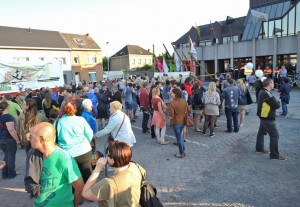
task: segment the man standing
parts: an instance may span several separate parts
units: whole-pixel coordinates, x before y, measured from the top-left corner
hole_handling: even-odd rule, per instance
[[[257,115],[260,119],[260,124],[257,136],[256,145],[256,151],[263,153],[269,153],[268,151],[264,149],[264,137],[266,133],[269,134],[270,137],[270,159],[283,160],[287,160],[287,158],[279,155],[278,148],[278,142],[279,136],[275,120],[276,113],[276,109],[280,108],[280,103],[278,99],[277,101],[270,91],[274,88],[274,83],[272,79],[268,78],[263,81],[263,87],[260,91],[258,98],[257,111]]]
[[[227,128],[226,132],[232,132],[232,121],[233,119],[234,128],[234,132],[238,133],[237,132],[239,131],[238,120],[238,100],[241,95],[240,89],[236,86],[233,85],[234,83],[233,79],[229,78],[227,80],[227,86],[224,90],[224,94],[223,94],[225,102],[225,112],[227,119]]]
[[[125,105],[126,113],[129,118],[131,122],[136,122],[133,118],[133,114],[132,101],[133,103],[132,96],[132,90],[133,92],[132,83],[130,82],[128,83],[126,88],[124,88],[123,92],[125,101]]]
[[[34,202],[34,206],[62,206],[66,207],[77,206],[82,202],[82,191],[84,183],[82,178],[77,164],[75,160],[66,152],[57,146],[55,144],[56,131],[53,125],[49,123],[45,122],[38,124],[32,129],[30,137],[32,148],[34,148],[42,153],[42,171],[40,175],[40,196],[33,198]],[[74,191],[74,196],[72,190],[72,186]],[[33,163],[29,161],[26,162],[33,164]],[[28,165],[27,168],[31,168]]]
[[[278,89],[280,89],[282,84],[283,84],[284,77],[285,79],[287,75],[287,68],[286,70],[285,65],[282,65],[280,70],[279,73],[279,85]]]
[[[148,91],[149,83],[147,82],[143,82],[142,86],[139,90],[139,93],[140,107],[143,112],[143,116],[142,127],[143,133],[150,133],[148,126],[147,127],[148,123],[150,114],[149,109],[149,95]]]

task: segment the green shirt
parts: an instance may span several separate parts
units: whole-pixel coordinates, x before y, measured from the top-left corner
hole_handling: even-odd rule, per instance
[[[9,105],[8,112],[10,114],[17,119],[18,119],[18,115],[17,112],[22,109],[20,107],[18,104],[11,101],[7,101],[8,105]]]
[[[64,207],[74,207],[73,203],[74,197],[72,191],[72,183],[80,178],[81,176],[78,166],[75,160],[66,152],[58,147],[56,147],[55,151],[48,157],[43,160],[43,165],[42,172],[40,180],[40,198],[34,198],[34,207],[42,207],[46,206],[57,207],[63,206]]]

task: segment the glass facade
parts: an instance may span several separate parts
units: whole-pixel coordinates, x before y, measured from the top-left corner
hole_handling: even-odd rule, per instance
[[[268,15],[268,21],[264,21],[256,17],[252,16],[251,11],[249,11],[246,21],[246,26],[242,37],[242,41],[248,40],[252,40],[254,38],[265,39],[274,37],[274,35],[281,37],[282,36],[292,35],[296,35],[299,30],[300,32],[300,5],[299,1],[296,6],[292,5],[290,1],[286,1],[280,3],[274,4],[253,9],[255,11],[263,13]]]

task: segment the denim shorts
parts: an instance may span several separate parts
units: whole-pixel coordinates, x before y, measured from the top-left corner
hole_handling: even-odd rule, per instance
[[[133,108],[132,103],[126,102],[125,103],[125,109],[130,110],[134,109]]]

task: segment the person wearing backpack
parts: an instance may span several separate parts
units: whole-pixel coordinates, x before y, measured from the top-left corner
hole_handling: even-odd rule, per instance
[[[93,201],[98,201],[100,205],[98,206],[107,206],[108,203],[112,205],[108,206],[139,206],[140,201],[141,191],[142,178],[146,177],[146,173],[145,169],[136,163],[130,162],[132,157],[132,150],[129,145],[124,142],[116,141],[117,142],[112,141],[114,142],[110,142],[106,150],[107,152],[107,157],[103,157],[98,159],[95,169],[84,186],[82,193],[84,198]],[[114,174],[97,182],[97,178],[99,177],[100,173],[104,168],[107,163],[110,166],[114,169]]]
[[[240,116],[240,120],[239,127],[242,128],[244,126],[246,110],[247,108],[247,98],[246,94],[248,90],[243,80],[244,79],[238,79],[237,82],[238,87],[240,90],[241,94],[238,100],[238,111]]]

